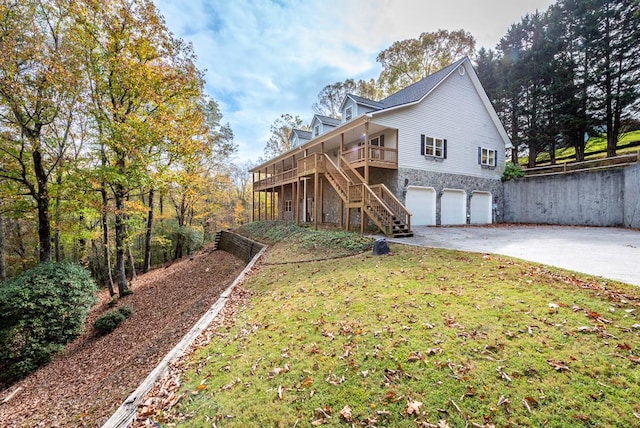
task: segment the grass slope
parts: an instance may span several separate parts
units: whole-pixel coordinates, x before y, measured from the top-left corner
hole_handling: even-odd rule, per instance
[[[640,148],[638,145],[640,142],[640,130],[621,134],[617,144],[617,154],[620,155],[637,152]],[[587,142],[585,146],[585,160],[597,159],[606,157],[607,141],[605,137],[591,137]],[[571,162],[575,161],[575,147],[558,148],[555,153],[556,157],[558,163]],[[537,155],[537,164],[542,165],[550,161],[550,156],[548,152],[544,152]],[[527,165],[528,159],[526,156],[519,159],[520,165]]]
[[[209,345],[195,353],[182,387],[186,397],[166,418],[183,426],[265,427],[270,426],[468,426],[637,426],[640,422],[640,360],[639,331],[640,293],[638,289],[498,256],[392,245],[392,254],[380,258],[367,253],[334,260],[265,266],[244,286],[253,294],[249,305],[238,312],[234,327],[220,328]],[[295,259],[299,244],[277,244],[289,248],[289,255]]]

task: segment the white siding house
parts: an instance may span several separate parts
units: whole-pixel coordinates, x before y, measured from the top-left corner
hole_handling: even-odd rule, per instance
[[[373,224],[386,233],[400,236],[410,234],[411,225],[487,224],[501,219],[503,192],[500,179],[504,171],[506,149],[512,147],[509,139],[480,83],[469,59],[464,58],[384,99],[375,102],[349,93],[341,105],[341,120],[315,115],[311,125],[311,139],[296,149],[268,161],[251,170],[254,174],[254,193],[266,197],[260,198],[253,215],[258,218],[282,218],[280,206],[301,207],[298,213],[289,208],[290,218],[300,221],[335,223],[348,228],[353,223],[360,223],[361,231]],[[270,197],[270,204],[264,203],[264,211],[260,201]]]

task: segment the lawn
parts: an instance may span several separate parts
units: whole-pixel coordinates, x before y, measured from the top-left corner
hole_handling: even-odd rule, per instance
[[[189,426],[265,427],[270,426],[392,426],[396,427],[437,426],[637,426],[640,422],[640,289],[500,256],[392,245],[392,254],[377,257],[368,252],[324,261],[283,263],[298,256],[300,240],[275,244],[279,264],[264,264],[242,287],[252,294],[248,304],[236,311],[235,321],[216,330],[211,343],[195,352],[186,364],[182,384],[183,399],[171,411],[154,416],[157,422]]]
[[[621,134],[617,144],[617,154],[622,155],[637,152],[640,148],[640,130]],[[585,160],[592,160],[606,157],[607,141],[605,136],[601,137],[591,137],[587,142],[585,146]],[[575,162],[575,147],[562,148],[555,150],[556,158],[558,163],[571,162]],[[537,162],[539,166],[549,162],[550,156],[548,152],[542,152],[537,157]],[[521,165],[526,165],[529,158],[523,157],[518,160]]]

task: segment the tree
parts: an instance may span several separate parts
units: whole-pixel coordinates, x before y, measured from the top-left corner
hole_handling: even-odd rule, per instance
[[[304,125],[302,119],[298,116],[293,116],[289,114],[282,114],[279,118],[275,120],[271,126],[271,136],[267,142],[264,151],[266,157],[271,158],[275,157],[290,150],[292,147],[289,137],[292,129],[309,129],[308,126]]]
[[[181,40],[173,38],[150,0],[119,0],[105,3],[95,0],[88,0],[76,10],[82,24],[77,38],[84,42],[83,49],[93,105],[92,110],[99,132],[98,138],[105,165],[98,170],[101,180],[113,194],[115,206],[116,273],[119,295],[130,293],[124,268],[129,235],[127,224],[131,212],[126,203],[132,190],[146,187],[150,180],[150,165],[159,164],[171,153],[177,156],[188,155],[198,148],[194,136],[202,133],[202,112],[196,105],[202,94],[201,73],[197,70],[192,49]]]
[[[453,31],[443,30],[429,33],[424,32],[416,39],[408,39],[394,42],[391,46],[378,54],[377,61],[383,66],[378,82],[383,91],[387,95],[391,94],[412,84],[459,59],[464,56],[473,56],[475,49],[475,40],[471,34],[462,30]]]
[[[51,134],[51,127],[66,112],[71,112],[78,99],[79,67],[73,51],[73,38],[69,37],[69,28],[72,24],[63,2],[22,0],[10,2],[3,2],[0,6],[0,25],[2,29],[0,36],[0,71],[0,122],[5,131],[0,139],[0,176],[18,184],[23,192],[34,200],[38,216],[39,258],[41,262],[51,260],[50,179],[66,152],[66,140]]]
[[[596,69],[596,89],[599,94],[600,110],[607,133],[607,156],[616,156],[616,148],[623,119],[629,117],[635,112],[632,106],[637,105],[640,92],[640,18],[636,13],[638,6],[633,0],[601,0],[594,2],[598,12],[598,29],[597,37],[593,44],[595,57],[598,58]]]
[[[343,82],[338,82],[325,86],[318,95],[318,101],[313,104],[312,108],[315,113],[322,115],[339,119],[341,118],[341,112],[340,107],[346,95],[349,94],[357,95],[368,99],[375,100],[380,99],[382,94],[378,84],[373,78],[368,81],[362,80],[347,79]]]

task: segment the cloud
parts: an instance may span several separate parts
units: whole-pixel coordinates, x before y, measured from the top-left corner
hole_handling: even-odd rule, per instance
[[[176,2],[172,0],[155,0],[156,4],[174,34],[193,44],[200,69],[206,69],[207,92],[220,104],[224,122],[229,121],[240,149],[239,161],[254,160],[263,154],[263,148],[269,136],[271,123],[284,113],[300,116],[309,122],[313,114],[310,108],[325,85],[350,78],[369,79],[379,74],[380,67],[375,60],[377,54],[397,40],[417,37],[421,32],[442,29],[456,30],[462,28],[476,36],[478,46],[494,47],[511,24],[519,21],[521,16],[538,8],[545,11],[551,0],[449,0],[445,2],[426,2],[422,0],[194,0],[187,2]]]

